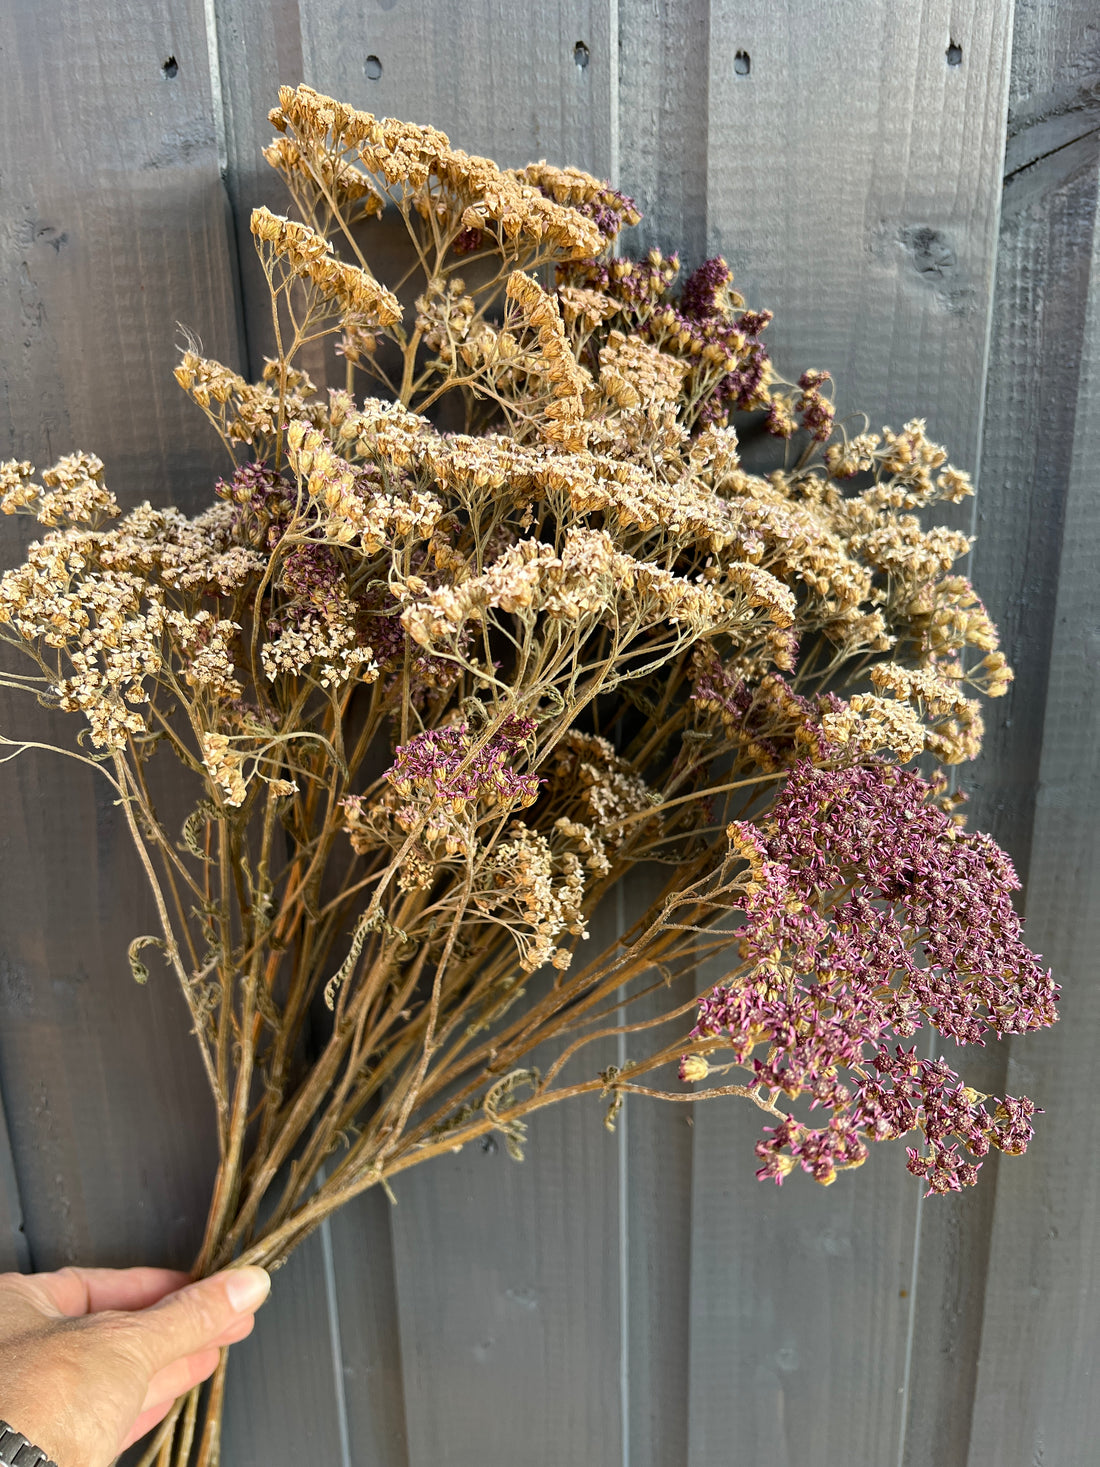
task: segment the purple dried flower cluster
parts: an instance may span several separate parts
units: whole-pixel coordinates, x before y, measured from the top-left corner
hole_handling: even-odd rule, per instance
[[[731,272],[721,256],[704,261],[685,281],[678,304],[670,300],[670,290],[680,269],[677,255],[665,257],[653,249],[645,260],[615,259],[569,266],[563,277],[598,289],[620,303],[630,328],[669,355],[706,365],[707,373],[720,372],[703,397],[698,419],[701,424],[724,423],[733,409],[748,411],[766,405],[768,353],[759,337],[772,318],[771,311],[743,311],[744,300],[730,288]]]
[[[400,795],[407,797],[415,792],[448,801],[455,813],[462,813],[467,805],[479,801],[500,802],[517,800],[522,808],[535,803],[541,781],[535,774],[518,773],[513,765],[524,744],[532,737],[537,726],[533,719],[508,716],[494,734],[478,749],[478,734],[464,721],[425,730],[395,750],[396,758],[386,777]]]
[[[830,691],[810,698],[797,693],[780,673],[767,673],[754,686],[724,664],[712,647],[707,647],[696,654],[693,670],[693,690],[689,699],[707,713],[717,715],[727,736],[739,745],[743,757],[768,772],[775,772],[807,757],[818,763],[839,756],[840,749],[828,740],[822,728],[823,718],[844,708],[842,700]]]
[[[283,477],[260,461],[238,466],[230,481],[219,480],[214,489],[217,495],[232,502],[237,508],[232,524],[233,540],[271,550],[280,540],[293,512],[294,496]]]
[[[279,583],[283,591],[296,600],[322,607],[331,602],[347,578],[338,557],[330,547],[319,544],[305,544],[296,546],[288,552],[280,567]]]
[[[688,279],[681,292],[680,309],[683,316],[697,320],[704,320],[713,315],[719,308],[720,292],[732,281],[732,273],[722,257],[712,257],[697,268]]]
[[[827,1127],[815,1130],[790,1117],[755,1148],[764,1165],[757,1175],[779,1181],[797,1163],[823,1182],[867,1155],[861,1136],[878,1141],[921,1130],[929,1151],[910,1153],[909,1167],[939,1193],[973,1183],[978,1166],[958,1156],[959,1142],[978,1157],[991,1146],[1019,1153],[1030,1138],[1031,1101],[1005,1096],[991,1113],[947,1065],[891,1045],[891,1037],[912,1035],[926,1018],[938,1032],[962,1044],[983,1042],[983,1034],[1020,1034],[1055,1022],[1058,987],[1025,943],[1009,894],[1019,884],[1011,863],[988,835],[963,833],[930,799],[935,789],[917,774],[878,762],[854,768],[828,771],[799,763],[766,823],[735,822],[728,828],[733,849],[750,863],[739,907],[748,919],[740,934],[741,955],[754,966],[742,982],[716,987],[701,1005],[694,1039],[721,1038],[764,1088],[793,1098],[804,1094],[833,1113]],[[768,1046],[765,1059],[752,1054],[761,1043]]]
[[[795,411],[800,414],[803,427],[817,443],[825,443],[831,436],[835,415],[833,404],[821,391],[822,386],[831,380],[831,373],[821,370],[808,370],[800,376],[798,383],[801,393],[795,404]]]
[[[578,205],[578,211],[593,221],[605,240],[613,241],[621,231],[624,216],[640,220],[641,216],[636,207],[634,199],[607,185],[600,193]],[[551,191],[544,189],[544,195],[552,197]]]

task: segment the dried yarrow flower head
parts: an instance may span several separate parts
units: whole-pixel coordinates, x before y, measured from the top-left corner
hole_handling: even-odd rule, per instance
[[[984,1043],[985,1034],[1023,1033],[1055,1022],[1057,990],[1050,973],[1024,944],[1009,894],[1019,884],[1009,860],[987,835],[965,833],[931,801],[932,787],[915,772],[875,761],[841,770],[798,763],[766,820],[729,825],[731,848],[748,864],[737,906],[746,918],[737,938],[747,967],[735,982],[720,984],[702,1001],[695,1039],[719,1038],[767,1091],[794,1099],[803,1095],[832,1113],[827,1127],[815,1129],[788,1116],[757,1149],[764,1165],[759,1175],[781,1180],[797,1161],[821,1182],[866,1158],[866,1142],[922,1131],[928,1153],[910,1152],[910,1166],[938,1192],[974,1182],[978,1166],[955,1155],[960,1142],[978,1158],[991,1146],[1021,1151],[1028,1137],[1006,1118],[1035,1110],[1030,1101],[1005,1097],[990,1112],[945,1063],[922,1059],[894,1043],[928,1024],[960,1045]]]
[[[921,421],[851,435],[834,418],[828,372],[781,379],[764,345],[770,312],[748,308],[719,257],[681,278],[677,256],[618,252],[638,209],[604,180],[544,161],[513,170],[458,150],[439,130],[364,113],[304,87],[281,89],[268,159],[287,181],[297,218],[257,208],[251,229],[270,294],[279,347],[254,383],[189,341],[175,375],[223,440],[232,464],[200,514],[114,502],[99,458],[74,452],[39,477],[22,459],[0,465],[0,508],[43,527],[21,563],[0,576],[0,636],[29,655],[33,671],[4,679],[88,720],[88,758],[111,779],[156,894],[165,954],[186,997],[214,1098],[223,1157],[200,1268],[281,1257],[343,1199],[495,1129],[518,1151],[527,1113],[568,1095],[602,1094],[614,1112],[632,1092],[683,1099],[691,1092],[642,1080],[665,1067],[707,1096],[708,1076],[740,1068],[745,1084],[713,1087],[756,1103],[777,1122],[757,1148],[764,1178],[802,1168],[822,1183],[865,1159],[869,1142],[916,1133],[908,1165],[936,1192],[971,1183],[987,1149],[1023,1150],[1035,1108],[1026,1098],[986,1098],[906,1041],[925,1028],[965,1045],[1054,1022],[1057,985],[1021,939],[1010,861],[986,836],[968,833],[939,767],[971,759],[981,744],[980,698],[1004,693],[1011,677],[986,610],[958,566],[970,538],[928,516],[973,492]],[[143,771],[154,748],[171,749],[196,782],[196,804],[179,834],[163,825]],[[641,862],[666,874],[658,900],[604,947],[592,913]],[[619,1030],[622,1005],[640,993],[670,995],[668,1010],[628,1027],[626,1063],[584,1072],[587,1041]],[[411,268],[392,282],[371,270],[371,234],[383,216],[409,232]],[[762,475],[741,464],[737,429],[748,412],[773,435],[775,467]],[[303,1026],[322,993],[335,1012],[318,1061],[304,1060]],[[728,971],[685,1009],[670,994],[718,956]]]

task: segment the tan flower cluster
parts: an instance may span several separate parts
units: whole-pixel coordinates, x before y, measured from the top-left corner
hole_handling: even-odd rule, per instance
[[[517,944],[522,971],[532,973],[548,962],[562,972],[570,967],[572,952],[555,944],[564,932],[585,939],[588,935],[583,908],[586,880],[581,859],[571,850],[556,855],[547,836],[518,821],[509,826],[507,839],[496,844],[483,868],[488,884],[474,893],[473,904],[479,912],[508,927]]]
[[[84,573],[96,546],[92,533],[65,529],[31,545],[24,563],[0,576],[0,624],[10,625],[24,641],[59,649],[66,655],[72,676],[59,676],[52,687],[63,710],[84,712],[88,717],[93,743],[100,748],[124,748],[128,735],[146,732],[146,717],[137,706],[149,702],[146,680],[160,672],[164,606],[157,592],[143,577],[121,572]]]
[[[357,540],[366,554],[371,555],[396,540],[428,539],[443,512],[441,502],[433,495],[415,489],[403,494],[364,488],[355,467],[339,456],[325,435],[305,421],[290,422],[287,431],[287,460],[320,510],[323,530],[328,538],[342,544]],[[363,431],[352,414],[341,423],[341,430]]]
[[[362,319],[373,319],[383,327],[396,325],[401,319],[402,311],[398,299],[366,270],[337,259],[331,243],[307,225],[274,214],[264,206],[252,211],[251,230],[258,242],[268,246],[273,256],[285,259],[293,275],[309,278],[321,294],[337,303],[342,310]]]
[[[232,807],[239,807],[244,802],[247,792],[247,782],[243,774],[244,752],[234,747],[230,737],[220,733],[208,731],[202,733],[200,740],[203,763],[215,784],[222,790],[226,804]]]
[[[335,210],[352,212],[352,218],[362,218],[381,215],[384,209],[384,200],[364,174],[344,158],[314,149],[308,156],[291,136],[284,135],[276,138],[262,150],[265,160],[281,174],[295,199],[319,195],[331,200]]]
[[[609,854],[614,855],[625,839],[625,823],[638,814],[651,813],[654,819],[644,824],[649,833],[660,827],[659,796],[628,762],[618,756],[609,740],[571,728],[555,746],[549,763],[553,791],[568,804],[571,815],[560,817],[555,826],[584,853],[586,864],[598,874],[604,874]]]
[[[543,290],[536,280],[520,271],[513,271],[508,280],[507,297],[518,305],[527,324],[537,333],[541,356],[541,367],[553,401],[543,409],[540,435],[545,441],[567,450],[583,449],[588,441],[584,406],[586,394],[592,386],[591,377],[578,362],[568,342],[560,311],[555,298]]]
[[[0,464],[0,509],[7,515],[29,509],[41,523],[50,526],[98,523],[118,516],[120,511],[117,501],[102,483],[104,465],[96,455],[77,452],[63,457],[41,476],[44,488],[33,482],[34,467],[28,462],[13,460]]]
[[[924,751],[926,744],[926,729],[919,716],[906,702],[865,694],[855,694],[844,708],[824,714],[821,723],[822,732],[826,740],[847,752],[854,752],[861,756],[882,756],[892,753],[900,763],[905,763]]]
[[[310,612],[294,617],[291,623],[265,642],[260,653],[266,677],[273,683],[280,674],[299,676],[307,674],[323,688],[338,688],[354,677],[358,682],[372,683],[379,675],[379,667],[369,646],[360,645],[350,604],[335,599],[330,601],[322,612]]]
[[[236,676],[232,653],[232,647],[241,630],[240,623],[216,617],[204,607],[191,617],[180,610],[165,611],[164,623],[174,636],[183,660],[183,675],[187,684],[216,699],[230,699],[242,696],[243,688]]]
[[[534,186],[557,202],[576,208],[586,207],[613,211],[617,218],[616,234],[623,226],[637,225],[642,217],[631,200],[625,198],[591,175],[574,166],[558,167],[541,160],[513,172],[513,176]]]
[[[577,326],[590,333],[605,320],[619,312],[618,304],[603,292],[590,288],[565,285],[558,288],[557,295],[562,316],[567,328]]]
[[[431,590],[416,577],[405,581],[410,600],[402,614],[402,622],[411,637],[426,648],[454,639],[468,620],[483,620],[489,610],[575,622],[600,616],[611,609],[617,622],[651,626],[666,622],[696,636],[741,623],[746,617],[738,602],[763,609],[773,623],[789,625],[793,600],[788,590],[755,566],[732,564],[726,568],[727,589],[740,593],[735,603],[713,581],[690,581],[662,567],[619,552],[608,531],[577,528],[567,531],[560,556],[550,544],[524,539],[508,547],[482,574]]]
[[[407,188],[418,208],[457,216],[453,223],[469,230],[492,230],[501,248],[517,249],[545,243],[569,258],[585,258],[600,252],[605,240],[596,224],[576,209],[546,197],[539,188],[500,168],[491,160],[453,149],[447,136],[438,129],[376,116],[350,107],[304,86],[280,88],[280,105],[268,115],[279,133],[291,131],[306,158],[354,153],[366,171],[380,180],[387,195],[395,185]],[[442,199],[429,190],[429,180],[437,179]]]
[[[612,330],[599,353],[599,386],[609,401],[619,408],[633,408],[644,402],[648,404],[674,404],[680,397],[684,379],[689,369],[688,363],[667,354],[646,342],[625,336],[620,330]]]

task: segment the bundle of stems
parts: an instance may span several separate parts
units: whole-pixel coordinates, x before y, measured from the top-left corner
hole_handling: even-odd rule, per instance
[[[424,1161],[496,1131],[519,1157],[531,1113],[570,1096],[600,1096],[610,1125],[625,1097],[744,1097],[777,1119],[757,1148],[765,1178],[801,1167],[823,1183],[866,1157],[866,1140],[923,1132],[909,1166],[939,1192],[974,1180],[955,1148],[1022,1150],[1031,1102],[982,1097],[889,1042],[929,1022],[964,1042],[1052,1022],[1055,988],[1018,939],[1009,862],[985,837],[967,835],[946,781],[901,766],[952,764],[978,751],[977,693],[1002,693],[1010,676],[984,608],[952,563],[970,547],[965,535],[920,524],[921,507],[971,492],[917,420],[879,435],[835,424],[826,372],[779,379],[761,342],[769,314],[746,310],[721,259],[706,262],[680,287],[676,257],[618,255],[619,231],[639,218],[632,201],[581,171],[539,163],[513,171],[458,151],[435,129],[371,117],[302,87],[282,89],[268,158],[288,183],[299,219],[256,209],[251,227],[268,284],[276,352],[255,384],[188,344],[175,375],[221,435],[233,464],[212,505],[193,518],[145,503],[122,514],[93,455],[74,452],[41,476],[17,460],[0,469],[4,511],[33,514],[49,531],[0,582],[0,632],[35,664],[3,682],[88,719],[79,752],[113,786],[153,893],[162,930],[130,944],[134,977],[148,979],[143,950],[158,947],[186,999],[216,1113],[219,1159],[196,1277],[238,1261],[275,1267],[340,1205]],[[179,1401],[153,1439],[143,1463],[217,1463],[226,1356],[210,1386]],[[588,930],[599,905],[642,863],[663,872],[657,896],[598,952]],[[148,763],[169,750],[194,780],[197,803],[176,832],[151,794]],[[408,232],[409,273],[386,286],[368,268],[369,233],[397,222]],[[744,471],[734,421],[762,421],[778,446],[772,474]],[[321,392],[305,370],[333,338],[344,383]],[[817,1131],[789,1107],[801,1095],[832,1114]]]

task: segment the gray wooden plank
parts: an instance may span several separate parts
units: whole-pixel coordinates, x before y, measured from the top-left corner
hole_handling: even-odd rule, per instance
[[[1022,0],[1016,6],[1004,190],[976,522],[977,541],[971,567],[1017,676],[1008,696],[987,708],[985,749],[978,762],[960,774],[971,795],[970,824],[989,831],[1008,849],[1027,888],[1061,547],[1072,457],[1097,179],[1096,83],[1100,75],[1100,41],[1089,2],[1053,6]],[[974,1394],[987,1289],[993,1301],[1005,1281],[988,1268],[998,1170],[1013,1171],[1016,1160],[987,1158],[978,1189],[942,1199],[925,1211],[914,1331],[905,1460],[907,1467],[954,1467],[968,1460]],[[986,1093],[1003,1093],[1008,1083],[1008,1042],[964,1055],[968,1078]],[[1020,1046],[1025,1061],[1030,1039]]]
[[[693,1121],[688,1107],[632,1098],[623,1111],[626,1143],[625,1244],[626,1306],[624,1340],[627,1392],[624,1459],[634,1467],[684,1467],[689,1447],[692,1221]],[[619,0],[619,186],[634,198],[643,216],[640,226],[623,234],[621,249],[638,257],[655,247],[667,255],[678,251],[685,274],[707,253],[707,67],[711,21],[709,0]],[[631,1019],[650,1016],[670,1001],[666,994],[631,1009]],[[646,873],[632,876],[631,906],[641,902]]]
[[[301,1461],[323,1461],[327,1467],[351,1467],[352,1461],[365,1467],[390,1467],[389,1460],[366,1455],[350,1458],[344,1453],[341,1429],[342,1402],[336,1386],[337,1357],[330,1325],[330,1297],[325,1285],[324,1240],[320,1230],[308,1239],[273,1276],[272,1296],[258,1316],[254,1335],[231,1351],[227,1376],[222,1460],[234,1467],[285,1467]]]
[[[286,201],[283,187],[261,155],[274,134],[267,115],[277,103],[280,84],[296,85],[304,79],[298,0],[216,0],[215,13],[226,187],[231,204],[240,275],[241,298],[246,324],[248,364],[253,377],[259,377],[265,356],[274,354],[274,337],[270,314],[270,297],[250,231],[250,210],[264,202],[278,212],[286,212]]]
[[[227,269],[224,206],[214,145],[202,4],[120,4],[101,14],[81,7],[56,15],[24,2],[15,6],[3,55],[3,173],[6,197],[0,264],[0,340],[4,355],[4,450],[46,466],[59,454],[81,446],[101,452],[110,484],[124,503],[145,497],[193,504],[211,482],[221,453],[172,379],[176,320],[195,328],[210,350],[232,359],[237,353],[233,283]],[[134,986],[124,954],[131,935],[153,929],[152,905],[108,786],[86,769],[61,759],[34,755],[3,767],[0,836],[0,1066],[31,1248],[40,1267],[68,1261],[189,1261],[201,1224],[196,1202],[209,1187],[213,1132],[199,1064],[190,1052],[185,1007],[160,972],[144,990]],[[32,703],[4,694],[0,723],[6,734],[75,742],[77,719],[43,717]],[[18,557],[23,522],[7,519],[2,528],[4,564]],[[161,69],[170,56],[177,64],[171,78]]]
[[[3,1106],[0,1100],[0,1271],[28,1271],[31,1261],[24,1229],[22,1206]]]
[[[1100,853],[1100,631],[1095,592],[1100,543],[1096,472],[1100,443],[1100,227],[1093,227],[1088,303],[1051,653],[1027,905],[1030,937],[1063,981],[1062,1020],[1053,1030],[1012,1047],[1008,1089],[1032,1095],[1045,1108],[1032,1149],[1016,1166],[1000,1166],[990,1268],[968,1467],[988,1467],[1007,1462],[1045,1463],[1087,1461],[1094,1457],[1100,1426],[1094,1367],[1100,1348],[1100,1177],[1092,1145],[1081,1135],[1082,1077],[1091,1074],[1100,1030],[1100,993],[1096,955],[1100,941],[1100,903],[1095,876]]]
[[[833,371],[839,412],[866,411],[873,427],[919,415],[961,468],[976,468],[995,259],[1012,5],[893,4],[837,0],[807,18],[803,6],[756,3],[711,8],[707,158],[708,252],[725,254],[749,303],[777,311],[769,334],[773,359],[788,379],[811,365]],[[843,1461],[873,1467],[898,1460],[905,1417],[921,1203],[899,1147],[877,1147],[866,1165],[824,1193],[799,1174],[780,1190],[761,1187],[752,1177],[758,1119],[735,1104],[697,1107],[694,1130],[690,1464],[703,1467],[727,1460],[732,1441],[746,1461]],[[962,47],[962,65],[947,65],[950,42]]]
[[[392,1229],[400,1219],[381,1189],[372,1189],[347,1205],[331,1219],[333,1276],[338,1288],[337,1319],[344,1402],[351,1462],[357,1467],[407,1467],[408,1459],[403,1367],[396,1290]]]
[[[27,2],[15,5],[3,55],[5,211],[0,242],[0,340],[4,347],[4,451],[45,465],[73,447],[96,449],[106,462],[108,481],[124,505],[146,497],[194,509],[209,497],[215,477],[226,470],[220,446],[173,381],[177,321],[197,332],[208,352],[236,366],[243,358],[234,260],[219,164],[203,0],[119,4],[54,13]],[[201,1236],[216,1156],[210,1105],[183,1003],[157,963],[145,989],[134,986],[124,953],[131,936],[155,929],[155,914],[120,814],[88,769],[38,754],[3,767],[0,789],[0,1069],[33,1257],[41,1268],[68,1262],[190,1264]],[[340,1460],[331,1358],[309,1349],[313,1334],[327,1342],[323,1258],[313,1246],[281,1277],[256,1339],[230,1374],[230,1437],[237,1461],[277,1461],[288,1446]],[[73,742],[76,720],[47,717],[5,694],[0,721],[5,733]],[[171,770],[153,763],[170,808],[186,809]],[[3,523],[3,563],[17,558],[19,521]]]
[[[625,1101],[619,1128],[625,1132],[623,1226],[625,1307],[623,1348],[626,1391],[624,1463],[631,1467],[686,1467],[688,1447],[692,1226],[693,1120],[690,1107],[634,1096]],[[653,1017],[691,1001],[695,986],[693,974],[652,997],[640,999],[626,1011],[630,1023]],[[668,880],[668,866],[635,869],[623,894],[623,914],[655,899]],[[623,1036],[622,1058],[642,1058],[646,1053],[646,1035]],[[668,1042],[671,1029],[662,1027],[649,1036],[650,1053],[658,1042]],[[666,1071],[655,1083],[668,1083]]]
[[[410,1467],[483,1467],[487,1463],[522,1461],[534,1467],[559,1467],[563,1463],[616,1463],[621,1461],[618,1140],[603,1129],[600,1101],[590,1098],[532,1116],[526,1161],[518,1166],[494,1140],[412,1170],[395,1180],[394,1244]]]
[[[375,1218],[371,1257],[364,1254],[358,1212],[333,1221],[333,1251],[342,1294],[340,1315],[350,1440],[357,1460],[449,1467],[522,1458],[527,1462],[617,1461],[621,1454],[620,1400],[619,1183],[616,1143],[602,1130],[599,1106],[535,1117],[527,1162],[518,1168],[502,1152],[477,1148],[401,1177],[391,1218],[396,1297],[392,1305],[386,1290],[384,1236]],[[373,112],[430,123],[448,132],[455,145],[513,166],[541,157],[582,166],[606,178],[613,173],[612,82],[617,61],[609,4],[571,0],[532,9],[485,0],[465,6],[382,7],[361,0],[337,8],[312,0],[301,4],[302,78],[320,90]],[[365,241],[383,256],[390,247],[384,226]],[[382,74],[371,80],[364,67],[369,55],[378,58]],[[401,1384],[408,1456],[401,1455]],[[577,65],[577,42],[587,49],[586,66]]]
[[[619,0],[620,55],[619,86],[620,187],[635,199],[644,217],[639,227],[623,236],[623,253],[640,256],[655,246],[667,255],[678,250],[685,272],[703,260],[707,245],[707,62],[710,37],[710,0]]]

